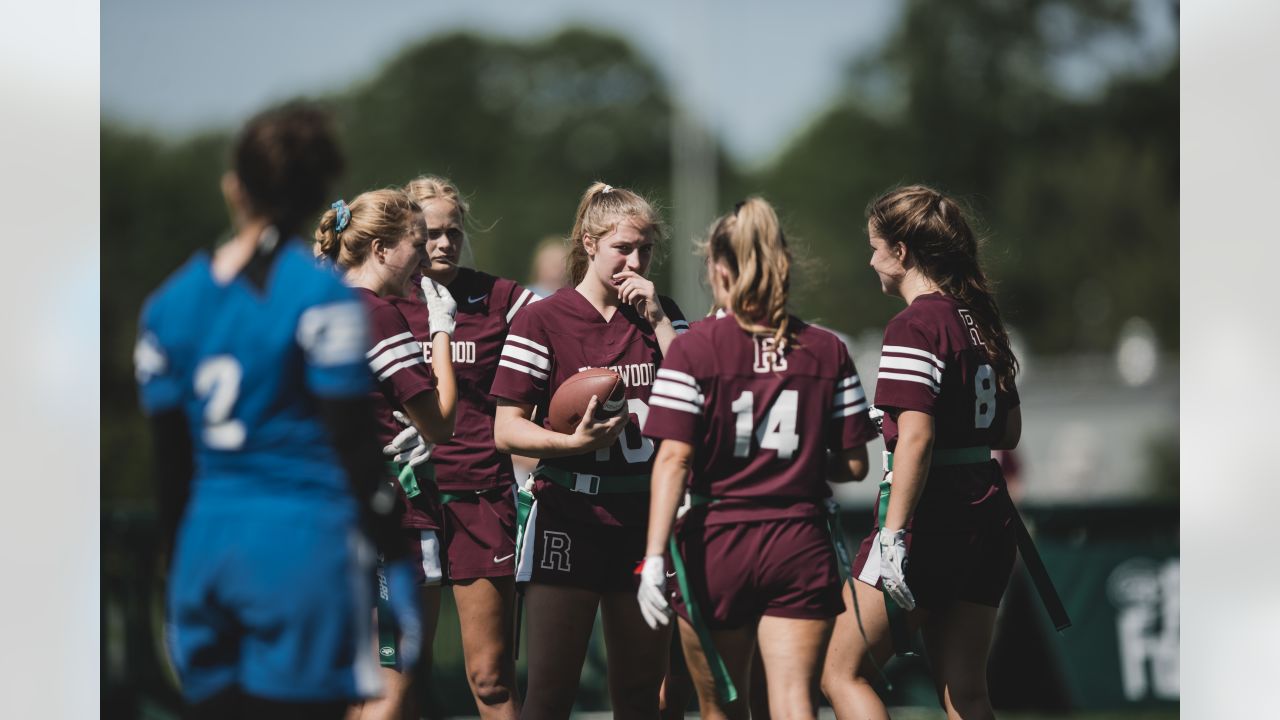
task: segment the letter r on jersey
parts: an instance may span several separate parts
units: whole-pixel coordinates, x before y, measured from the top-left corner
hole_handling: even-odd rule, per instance
[[[543,530],[543,549],[541,563],[541,568],[568,572],[571,568],[569,553],[571,546],[571,539],[567,534],[557,531]]]

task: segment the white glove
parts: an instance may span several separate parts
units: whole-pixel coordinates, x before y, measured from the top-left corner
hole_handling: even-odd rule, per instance
[[[429,311],[430,334],[433,338],[436,333],[442,332],[451,336],[455,333],[457,304],[455,300],[444,286],[429,278],[424,276],[421,283],[424,299]]]
[[[429,459],[435,446],[433,443],[425,442],[417,429],[407,417],[399,411],[393,411],[393,415],[396,420],[406,427],[388,444],[382,450],[383,454],[396,463],[407,464],[412,467],[416,467]]]
[[[878,536],[880,552],[880,572],[884,590],[902,609],[910,611],[915,608],[914,598],[905,581],[905,574],[907,559],[907,550],[905,541],[906,529],[894,530],[882,527]]]
[[[666,598],[665,558],[660,555],[645,556],[640,575],[640,584],[637,597],[642,615],[650,628],[656,630],[661,626],[668,625],[673,612]]]

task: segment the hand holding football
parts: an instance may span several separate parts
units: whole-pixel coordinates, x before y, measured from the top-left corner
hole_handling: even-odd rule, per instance
[[[612,370],[601,368],[589,368],[574,375],[561,384],[550,401],[547,414],[551,429],[564,434],[573,434],[583,418],[592,396],[598,397],[595,421],[602,422],[617,415],[626,408],[625,387],[620,376]]]

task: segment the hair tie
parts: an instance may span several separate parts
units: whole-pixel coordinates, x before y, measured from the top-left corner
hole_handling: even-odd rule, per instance
[[[610,193],[615,189],[611,186],[607,184],[600,190],[601,194],[608,194]]]
[[[335,233],[341,233],[349,223],[351,218],[351,214],[349,209],[344,200],[340,199],[330,205],[336,212]]]

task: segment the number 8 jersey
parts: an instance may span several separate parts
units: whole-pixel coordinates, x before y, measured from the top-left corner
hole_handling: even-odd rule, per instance
[[[951,297],[940,294],[920,295],[886,326],[875,395],[875,405],[886,411],[883,426],[886,449],[894,451],[899,429],[891,410],[914,410],[932,415],[935,423],[934,448],[949,448],[993,445],[1003,436],[1009,411],[1020,403],[1016,387],[1000,390],[985,347],[970,312]]]

